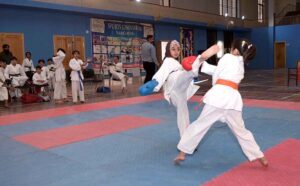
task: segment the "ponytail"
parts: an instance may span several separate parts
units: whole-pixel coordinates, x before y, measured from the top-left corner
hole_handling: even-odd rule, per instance
[[[237,49],[239,52],[241,56],[243,56],[244,61],[247,63],[248,63],[255,57],[256,53],[256,47],[247,40],[245,39],[235,39],[232,44],[231,48],[233,49]]]
[[[247,50],[243,53],[243,58],[246,63],[248,63],[255,57],[256,53],[256,47],[251,44],[252,45],[249,45]]]

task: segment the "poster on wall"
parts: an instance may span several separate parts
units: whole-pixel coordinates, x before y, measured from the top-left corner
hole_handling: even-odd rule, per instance
[[[92,32],[92,45],[93,56],[96,61],[101,62],[112,62],[114,56],[119,56],[120,62],[127,68],[140,67],[142,66],[141,53],[141,47],[142,43],[146,41],[145,34],[153,34],[153,29],[152,25],[147,24],[120,22],[121,21],[103,20],[102,30],[98,29]],[[91,24],[94,24],[95,19],[91,19]]]
[[[194,41],[193,29],[187,28],[181,28],[180,35],[180,42],[182,47],[182,51],[181,56],[182,58],[193,55],[193,39]]]
[[[144,37],[147,37],[147,35],[154,35],[153,27],[148,25],[144,25]]]
[[[96,19],[92,18],[91,21],[91,31],[94,32],[104,33],[105,27],[104,20],[102,19]]]

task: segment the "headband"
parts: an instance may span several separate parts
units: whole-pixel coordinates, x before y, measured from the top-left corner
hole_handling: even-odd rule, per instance
[[[170,44],[170,48],[177,46],[176,45],[180,48],[180,45],[178,41],[174,40],[172,40]]]

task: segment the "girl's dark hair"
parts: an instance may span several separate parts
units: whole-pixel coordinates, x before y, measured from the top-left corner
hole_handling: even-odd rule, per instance
[[[27,52],[26,51],[25,55],[26,57],[28,53],[31,57],[31,52]]]
[[[171,46],[171,41],[169,41],[166,46],[165,56],[163,60],[164,60],[168,57],[172,57],[171,54],[170,50],[171,48],[170,44]]]
[[[235,39],[232,43],[231,48],[233,49],[237,49],[239,52],[241,56],[243,56],[244,61],[247,63],[248,63],[255,57],[256,53],[256,47],[249,41],[245,39]]]

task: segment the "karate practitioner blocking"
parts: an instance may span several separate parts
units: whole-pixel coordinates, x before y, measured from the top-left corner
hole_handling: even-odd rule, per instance
[[[174,160],[175,165],[185,160],[185,154],[192,154],[210,127],[217,121],[221,121],[227,123],[227,124],[237,139],[244,153],[250,161],[258,160],[264,166],[268,166],[268,162],[263,153],[257,144],[251,132],[245,128],[244,122],[242,116],[242,112],[243,104],[241,96],[238,90],[238,85],[244,77],[244,61],[248,61],[253,59],[256,53],[256,49],[249,41],[241,39],[237,39],[233,41],[230,54],[224,55],[219,61],[217,66],[209,65],[208,63],[204,62],[201,69],[202,72],[212,75],[213,86],[205,95],[203,101],[205,105],[198,119],[192,123],[185,131],[177,147],[180,151],[179,155]],[[199,62],[197,59],[193,64]]]
[[[153,79],[140,87],[139,91],[141,95],[148,95],[154,92],[158,92],[163,85],[165,99],[175,107],[177,111],[177,123],[179,131],[181,137],[190,123],[189,116],[189,112],[187,102],[196,92],[200,87],[193,84],[193,78],[198,76],[199,66],[200,68],[201,63],[194,63],[190,66],[192,71],[185,71],[177,59],[180,54],[180,44],[175,40],[172,41],[167,43],[165,57],[162,64],[160,68],[153,77]],[[218,50],[218,47],[215,45],[206,51],[200,56],[197,57],[197,60],[203,61],[215,54],[214,50]],[[194,56],[194,61],[196,58]]]

